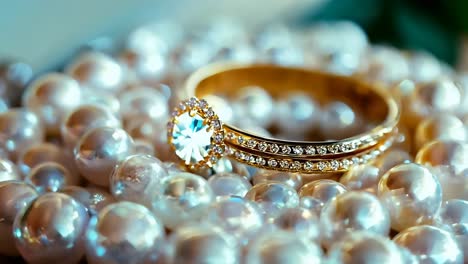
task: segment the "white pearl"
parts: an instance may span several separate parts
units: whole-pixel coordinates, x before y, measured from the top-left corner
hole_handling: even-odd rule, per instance
[[[288,208],[297,207],[299,204],[299,197],[296,191],[291,187],[285,184],[276,182],[265,182],[254,186],[247,192],[245,198],[255,202],[259,205],[266,218],[273,218],[277,216],[283,208]]]
[[[391,218],[392,228],[395,230],[400,231],[411,226],[427,223],[431,221],[435,214],[440,209],[442,198],[442,192],[440,184],[436,177],[427,169],[420,165],[413,163],[409,163],[396,166],[383,175],[379,182],[378,189],[378,195],[381,200],[389,210]]]
[[[223,197],[211,205],[206,214],[206,220],[218,226],[226,232],[234,236],[242,243],[244,243],[262,227],[263,223],[263,216],[258,206],[254,202],[238,197]]]
[[[286,208],[282,210],[278,217],[274,219],[273,223],[280,229],[294,233],[309,241],[318,241],[320,234],[319,219],[316,214],[312,213],[308,209],[297,207],[299,208]]]
[[[409,60],[410,70],[410,77],[417,82],[426,82],[431,81],[440,76],[443,72],[440,62],[434,56],[429,53],[423,52],[417,52],[412,54]]]
[[[373,264],[377,262],[383,264],[402,264],[404,263],[398,247],[396,246],[394,242],[383,236],[363,231],[355,232],[348,235],[343,239],[336,243],[334,243],[328,253],[330,263],[345,264],[352,264],[356,263],[365,264]]]
[[[258,170],[251,180],[253,180],[253,184],[256,185],[263,182],[280,182],[285,184],[297,190],[302,186],[302,175],[298,173],[292,173],[276,171],[268,170]]]
[[[295,263],[295,264],[316,263],[321,263],[323,254],[321,248],[314,243],[306,240],[293,233],[282,231],[275,231],[273,232],[266,232],[260,235],[249,244],[245,262],[247,264],[261,264],[265,263],[272,264]]]
[[[137,118],[147,118],[159,122],[164,122],[167,118],[168,112],[168,108],[166,100],[163,94],[156,90],[151,88],[143,87],[138,89],[127,91],[121,94],[119,98],[120,102],[121,110],[121,114],[125,122],[129,122]]]
[[[304,135],[306,131],[312,130],[317,123],[320,109],[316,102],[311,97],[306,94],[297,93],[289,95],[287,98],[280,100],[277,104],[276,108],[277,108],[276,112],[278,116],[276,122],[279,126],[283,133],[286,133],[294,135]]]
[[[326,105],[322,111],[321,119],[319,128],[322,136],[326,139],[341,139],[355,134],[357,128],[359,128],[358,121],[356,114],[352,108],[348,105],[342,102],[332,102]]]
[[[159,220],[144,206],[130,202],[125,201],[105,206],[98,215],[91,218],[85,238],[86,240],[86,254],[88,262],[93,264],[104,263],[147,263],[155,261],[158,257],[158,250],[163,242],[164,236],[163,228]]]
[[[89,218],[88,213],[83,205],[67,195],[60,193],[46,193],[30,203],[26,210],[23,210],[16,216],[13,227],[13,233],[16,245],[22,256],[28,263],[78,263],[84,254],[83,242],[83,238]]]
[[[214,264],[218,263],[235,264],[240,263],[240,251],[238,246],[229,234],[207,225],[189,225],[178,228],[170,239],[173,245],[173,261],[170,263],[199,263]]]
[[[303,196],[300,198],[300,202],[299,207],[302,208],[309,210],[312,214],[314,214],[318,217],[320,216],[324,203],[320,200],[316,198],[309,196]]]
[[[459,264],[463,263],[463,253],[452,235],[444,230],[432,226],[424,225],[419,225],[407,229],[401,232],[393,238],[396,244],[408,248],[418,259],[419,263],[436,263]]]
[[[350,190],[361,190],[370,192],[375,193],[377,189],[377,185],[381,176],[379,168],[371,165],[363,164],[365,165],[360,165],[352,167],[348,172],[344,173],[340,179],[340,183],[347,187]]]
[[[354,231],[365,230],[373,233],[387,236],[390,230],[390,219],[388,211],[374,195],[364,192],[351,191],[340,195],[333,200],[329,201],[324,207],[321,214],[320,222],[322,234],[322,244],[328,247],[332,242],[337,240]]]
[[[207,183],[206,180],[199,176],[189,173],[182,172],[177,174],[170,175],[162,179],[160,188],[156,190],[153,198],[151,207],[153,212],[159,217],[167,228],[173,229],[187,222],[195,221],[204,215],[214,198],[213,192]]]
[[[149,206],[151,202],[153,193],[159,188],[162,179],[168,176],[168,173],[161,161],[148,155],[137,154],[128,157],[117,165],[110,176],[110,190],[116,199],[131,201]]]
[[[248,180],[244,177],[233,173],[219,173],[212,176],[208,179],[208,184],[211,188],[216,198],[233,196],[240,197],[244,197],[247,192],[252,186]]]
[[[309,196],[317,199],[324,204],[331,200],[335,199],[339,195],[346,192],[347,188],[343,185],[335,181],[326,179],[319,180],[313,181],[304,185],[299,191],[299,196],[304,197]]]
[[[235,120],[240,120],[244,119],[251,120],[251,123],[253,123],[263,127],[267,127],[272,121],[272,115],[274,107],[273,99],[267,91],[260,87],[244,87],[238,92],[239,96],[233,103],[234,112],[236,116]],[[243,118],[236,118],[241,117]]]
[[[124,71],[120,65],[112,58],[104,53],[94,52],[87,52],[82,54],[68,65],[65,71],[82,85],[90,89],[96,89],[104,92],[108,92],[112,93],[121,89],[124,78]]]
[[[56,135],[60,133],[60,126],[65,116],[81,103],[81,88],[77,81],[64,74],[58,73],[51,73],[42,76],[38,79],[31,83],[22,97],[23,105],[35,112],[40,118],[46,129],[48,134]]]
[[[225,98],[220,96],[214,95],[206,95],[202,98],[205,99],[212,108],[215,113],[219,116],[220,120],[224,122],[225,123],[230,124],[234,122],[233,117],[234,119],[234,114],[232,106],[230,102]]]

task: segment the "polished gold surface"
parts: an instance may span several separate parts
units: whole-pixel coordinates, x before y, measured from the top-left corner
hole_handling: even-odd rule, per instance
[[[366,123],[356,135],[349,137],[334,139],[323,139],[310,134],[308,141],[300,141],[286,140],[256,135],[227,124],[223,124],[227,154],[237,160],[257,167],[277,170],[310,173],[337,172],[345,171],[352,165],[365,163],[373,159],[391,146],[399,118],[399,108],[398,104],[388,91],[377,86],[362,82],[356,78],[340,76],[301,68],[296,68],[268,65],[251,65],[213,64],[200,69],[190,76],[186,85],[187,96],[200,98],[213,94],[230,98],[235,97],[242,88],[249,86],[260,86],[274,98],[282,98],[291,93],[300,91],[310,96],[322,104],[338,101],[346,103],[364,119]],[[288,122],[287,119],[279,122]]]

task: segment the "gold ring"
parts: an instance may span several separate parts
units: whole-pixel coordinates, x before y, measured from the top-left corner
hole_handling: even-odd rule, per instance
[[[352,165],[367,163],[390,147],[393,141],[400,114],[398,104],[388,91],[377,85],[363,82],[355,78],[335,75],[307,69],[268,65],[213,64],[200,69],[190,76],[185,87],[187,95],[192,98],[182,102],[176,107],[168,124],[168,141],[177,155],[189,168],[194,169],[213,165],[221,156],[227,155],[239,161],[256,167],[284,171],[308,173],[333,173],[346,171]],[[324,103],[334,100],[340,100],[361,110],[361,112],[372,124],[376,124],[372,129],[344,139],[319,141],[295,141],[264,137],[250,133],[228,124],[223,124],[205,99],[197,99],[214,94],[229,97],[235,96],[237,91],[246,86],[260,86],[276,98],[280,98],[291,92],[298,91],[308,94]]]

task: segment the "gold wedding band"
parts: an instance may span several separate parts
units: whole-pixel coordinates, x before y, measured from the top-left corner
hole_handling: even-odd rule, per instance
[[[367,163],[390,147],[394,137],[400,114],[398,104],[388,91],[374,84],[366,83],[352,77],[340,76],[307,69],[268,65],[213,64],[200,69],[192,74],[187,81],[185,88],[190,99],[180,103],[176,108],[168,125],[168,141],[176,153],[190,168],[195,169],[206,166],[211,167],[222,155],[227,155],[241,162],[260,168],[293,172],[312,173],[333,173],[346,171],[352,165]],[[264,88],[274,98],[281,98],[290,93],[299,91],[325,103],[339,100],[346,103],[359,111],[375,127],[351,137],[336,140],[294,141],[265,137],[253,134],[228,124],[223,124],[205,100],[199,98],[209,95],[219,95],[232,99],[242,87],[257,86]],[[281,123],[289,120],[280,120]]]

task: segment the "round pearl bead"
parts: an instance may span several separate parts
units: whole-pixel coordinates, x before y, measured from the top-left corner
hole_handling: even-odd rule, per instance
[[[443,199],[446,200],[459,198],[460,199],[468,199],[468,190],[467,186],[468,178],[468,165],[466,161],[468,158],[468,144],[464,142],[458,141],[437,140],[427,144],[419,150],[416,156],[416,162],[423,164],[430,167],[432,172],[438,179],[442,185],[443,193]]]
[[[359,127],[359,122],[355,112],[351,107],[343,102],[331,102],[325,106],[322,112],[319,129],[321,134],[324,139],[339,139],[354,135]]]
[[[229,197],[233,196],[238,197],[244,197],[247,192],[252,186],[248,180],[244,177],[233,173],[219,173],[212,176],[208,179],[208,184],[211,188],[216,198],[225,197]]]
[[[19,168],[22,174],[26,176],[30,173],[33,168],[43,163],[48,162],[54,162],[59,164],[66,168],[71,173],[76,177],[79,177],[74,159],[71,153],[60,147],[55,144],[49,143],[39,143],[31,146],[24,151],[19,158],[17,162]]]
[[[363,192],[351,191],[340,195],[326,204],[323,209],[321,214],[320,223],[322,234],[322,244],[329,247],[333,241],[337,240],[354,231],[365,230],[374,233],[387,236],[390,229],[390,219],[388,211],[374,195]]]
[[[320,216],[324,203],[320,200],[316,198],[308,196],[304,196],[300,198],[300,205],[299,203],[300,208],[303,208],[308,210],[313,214],[314,214],[318,217]]]
[[[17,181],[7,181],[5,182],[0,182],[0,220],[0,233],[2,234],[0,237],[0,255],[15,256],[20,255],[14,243],[13,232],[13,223],[16,215],[23,210],[23,208],[27,207],[30,202],[37,198],[38,194],[34,187],[23,182]]]
[[[379,263],[386,264],[401,264],[405,263],[402,258],[399,248],[394,243],[394,242],[385,237],[363,231],[359,231],[348,235],[337,243],[333,244],[328,253],[330,263],[351,264],[355,263],[368,264],[374,264],[378,260]]]
[[[235,236],[237,240],[243,244],[247,242],[248,238],[255,234],[263,225],[263,216],[258,206],[254,202],[238,197],[223,197],[211,205],[206,214],[207,221],[221,228],[226,232]]]
[[[67,67],[66,72],[75,79],[82,85],[87,88],[100,90],[106,92],[114,92],[121,89],[124,78],[124,71],[121,66],[112,58],[102,53],[96,52],[87,52],[82,54],[69,65]]]
[[[277,109],[276,111],[278,115],[277,122],[276,122],[279,126],[282,133],[286,133],[298,136],[304,137],[304,132],[311,129],[316,125],[318,113],[320,109],[316,102],[309,96],[305,94],[292,94],[285,99],[277,103]]]
[[[299,196],[304,197],[309,196],[315,198],[319,200],[324,204],[331,200],[335,199],[339,195],[346,192],[347,188],[343,185],[335,181],[325,179],[313,181],[304,185],[299,192]]]
[[[453,236],[449,233],[441,229],[432,226],[424,225],[420,225],[409,228],[401,232],[397,235],[394,238],[395,243],[406,248],[417,257],[418,263],[442,263],[459,264],[463,263],[463,254]]]
[[[121,108],[121,114],[125,122],[129,122],[137,118],[147,118],[154,121],[159,122],[164,122],[167,118],[168,112],[168,108],[167,104],[166,99],[163,94],[155,89],[146,87],[143,87],[138,89],[127,91],[121,94],[119,97]]]
[[[2,182],[12,180],[21,180],[22,178],[19,173],[15,165],[10,160],[2,158],[0,158],[0,182]]]
[[[159,217],[167,228],[173,229],[187,222],[196,221],[205,214],[212,201],[215,199],[212,191],[206,180],[199,176],[189,173],[182,173],[170,175],[162,179],[160,187],[156,190],[153,198],[151,207],[153,212]]]
[[[129,74],[130,73],[136,79],[141,80],[147,83],[156,83],[164,78],[168,71],[168,61],[166,57],[159,51],[148,51],[124,50],[119,57],[119,61],[123,64],[126,69],[126,73]]]
[[[267,127],[272,121],[272,115],[274,108],[274,104],[273,99],[270,94],[260,87],[243,87],[239,93],[240,96],[235,100],[233,104],[234,112],[237,116],[243,119],[250,119],[250,123],[256,124],[262,127]],[[242,120],[235,117],[234,120]]]
[[[430,116],[422,121],[417,127],[416,132],[414,137],[415,141],[415,148],[419,149],[425,144],[436,139],[451,140],[458,140],[463,141],[468,140],[468,134],[466,133],[464,125],[460,119],[453,115],[447,114],[442,115]]]
[[[302,186],[302,176],[298,173],[292,173],[275,171],[267,170],[259,170],[253,177],[253,184],[256,185],[260,183],[267,182],[280,182],[285,184],[297,190]]]
[[[405,163],[411,163],[413,159],[409,153],[407,151],[399,149],[393,149],[393,148],[383,153],[381,156],[377,157],[373,164],[375,167],[379,168],[381,176],[383,174],[395,166],[398,165]]]
[[[276,217],[282,209],[287,208],[297,207],[299,204],[299,197],[296,191],[291,187],[285,184],[276,182],[265,182],[254,186],[249,190],[245,196],[245,198],[255,202],[259,205],[262,211],[266,218],[270,219]]]
[[[69,196],[59,193],[48,193],[39,197],[29,205],[27,210],[24,210],[16,216],[13,229],[16,245],[23,258],[29,263],[78,263],[83,255],[84,251],[82,238],[89,220],[88,214],[84,206]]]
[[[271,264],[292,263],[300,264],[311,263],[321,263],[322,256],[323,254],[321,248],[317,245],[299,237],[297,234],[284,231],[276,231],[272,232],[266,232],[260,235],[248,245],[245,263],[248,264],[256,264],[267,263]]]
[[[154,191],[159,188],[160,183],[162,179],[168,176],[168,173],[161,161],[151,156],[139,154],[141,155],[133,155],[128,157],[116,166],[111,175],[110,180],[110,188],[111,192],[116,199],[130,201],[150,206]]]
[[[444,227],[452,232],[457,235],[468,235],[468,201],[459,199],[453,199],[447,201],[443,203],[442,207],[439,213],[439,220]]]
[[[441,186],[438,180],[429,170],[424,167],[414,163],[409,163],[396,166],[383,175],[378,186],[378,195],[381,200],[389,210],[391,218],[392,228],[399,231],[412,226],[430,222],[441,206],[442,196]]]
[[[86,242],[86,254],[88,262],[92,264],[103,263],[153,263],[158,257],[158,251],[164,239],[164,232],[161,224],[145,206],[125,201],[120,203],[111,204],[102,209],[98,215],[91,218],[85,238]]]
[[[119,128],[103,127],[97,127],[86,132],[78,143],[74,150],[76,163],[79,171],[87,180],[94,184],[101,186],[109,186],[110,183],[109,178],[116,164],[132,154],[133,150],[133,140],[125,131]]]
[[[54,162],[45,162],[33,168],[30,173],[26,176],[25,181],[33,185],[40,194],[47,192],[58,192],[66,186],[74,185],[78,185],[80,182],[80,178],[73,176],[66,168],[59,164]]]
[[[307,209],[298,207],[299,208],[287,208],[281,211],[277,218],[274,219],[273,223],[279,228],[286,231],[292,232],[305,239],[309,241],[318,241],[320,236],[319,219],[316,214]]]
[[[120,122],[111,111],[106,108],[100,106],[94,105],[82,105],[77,108],[68,115],[62,124],[61,129],[61,135],[62,139],[67,147],[73,148],[81,137],[88,131],[93,128],[100,127],[112,127],[117,128],[121,126]]]
[[[433,113],[448,112],[456,110],[460,103],[461,98],[460,91],[456,84],[452,80],[445,78],[440,78],[435,81],[418,85],[410,96],[409,99],[413,101],[412,106],[413,106],[412,110],[419,116],[428,116]]]
[[[428,82],[433,80],[439,77],[443,74],[443,70],[439,61],[434,56],[429,53],[421,52],[417,52],[412,54],[409,61],[410,65],[410,71],[411,69],[410,75],[411,79],[417,82]]]
[[[212,227],[204,225],[189,225],[178,228],[170,239],[173,245],[173,259],[172,263],[218,263],[235,264],[240,263],[240,251],[238,246],[230,235]]]
[[[22,108],[18,108],[16,109],[11,109],[6,112],[0,114],[0,148],[4,150],[12,161],[16,161],[22,152],[29,147],[44,140],[44,135],[43,128],[37,115],[30,111]]]
[[[77,186],[65,186],[60,192],[68,195],[75,199],[84,205],[90,215],[96,214],[100,212],[104,207],[115,202],[115,198],[106,190],[98,187],[89,186],[85,188]]]
[[[82,105],[94,105],[106,109],[112,113],[116,117],[120,117],[120,103],[115,95],[107,92],[89,88],[83,87],[82,94]]]
[[[455,173],[459,173],[467,169],[468,169],[468,163],[466,162],[468,159],[468,143],[460,141],[446,140],[437,140],[427,144],[422,148],[418,152],[415,160],[416,162],[424,165],[433,167],[442,166],[447,166],[451,168]]]
[[[60,124],[66,115],[81,103],[81,89],[77,81],[64,74],[58,73],[51,73],[43,76],[31,83],[22,97],[23,105],[35,112],[41,119],[49,135],[57,135],[60,131]]]
[[[371,80],[382,82],[387,84],[391,84],[399,81],[403,79],[407,78],[410,72],[408,61],[401,52],[394,48],[385,46],[374,46],[370,51],[368,60],[368,64],[367,75]]]
[[[344,185],[347,189],[352,190],[361,190],[366,191],[371,193],[375,193],[377,189],[377,185],[381,176],[380,172],[379,167],[374,166],[365,164],[367,165],[360,165],[352,167],[348,172],[344,173],[340,179],[340,183]]]

